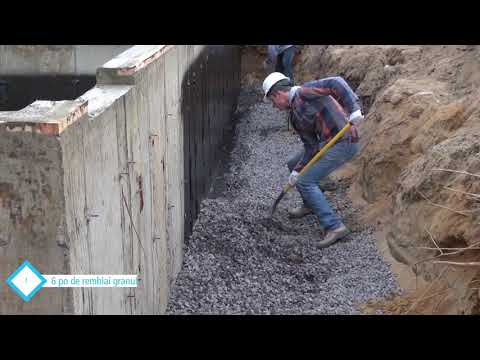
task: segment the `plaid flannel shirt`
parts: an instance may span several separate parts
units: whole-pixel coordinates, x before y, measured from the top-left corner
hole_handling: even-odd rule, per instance
[[[305,150],[303,158],[298,162],[294,169],[295,171],[300,172],[303,168],[321,148],[323,142],[327,142],[333,138],[348,122],[347,115],[355,111],[360,109],[360,102],[358,97],[342,77],[330,77],[325,79],[311,81],[304,84],[297,89],[290,101],[292,116],[292,125],[300,137],[304,145]],[[340,141],[347,139],[351,140],[352,132],[345,135]],[[352,130],[356,132],[356,128]]]

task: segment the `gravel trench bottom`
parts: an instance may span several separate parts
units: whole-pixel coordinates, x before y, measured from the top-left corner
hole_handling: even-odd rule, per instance
[[[300,205],[300,198],[296,190],[286,195],[277,209],[275,219],[283,224],[283,228],[266,221],[266,214],[288,177],[286,162],[293,153],[303,148],[298,136],[287,131],[285,115],[266,103],[255,101],[240,117],[237,123],[233,149],[226,173],[220,175],[209,198],[202,202],[200,213],[184,252],[183,266],[172,289],[166,314],[359,314],[358,305],[372,299],[381,299],[399,292],[395,278],[375,246],[372,227],[356,223],[356,210],[351,207],[344,194],[350,185],[342,181],[338,182],[336,191],[325,194],[352,232],[344,239],[325,249],[318,249],[314,243],[324,235],[317,219],[312,215],[299,219],[288,219],[287,207]],[[244,88],[240,96],[239,105],[253,98],[261,99],[261,95]]]

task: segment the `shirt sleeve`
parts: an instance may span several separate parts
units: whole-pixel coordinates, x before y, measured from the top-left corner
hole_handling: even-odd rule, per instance
[[[318,80],[311,81],[304,84],[305,88],[306,87],[314,88],[315,92],[324,95],[330,95],[334,97],[350,114],[356,111],[361,109],[360,102],[358,97],[345,80],[342,77],[338,76],[336,77],[330,77]]]

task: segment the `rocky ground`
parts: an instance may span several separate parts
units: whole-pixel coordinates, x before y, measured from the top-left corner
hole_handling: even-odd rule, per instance
[[[273,222],[266,219],[269,209],[288,177],[286,161],[293,152],[300,150],[302,146],[296,135],[287,130],[285,115],[272,108],[270,104],[261,102],[261,94],[256,92],[256,87],[244,86],[241,96],[234,145],[226,172],[218,176],[212,188],[211,196],[202,203],[201,211],[185,250],[183,267],[173,288],[167,314],[357,314],[361,304],[373,299],[382,299],[399,292],[395,277],[377,250],[374,240],[374,228],[358,222],[358,211],[345,196],[350,185],[349,180],[338,180],[335,191],[325,193],[328,199],[341,215],[352,233],[341,241],[325,249],[316,248],[315,242],[322,237],[322,231],[315,217],[311,215],[301,219],[288,219],[287,208],[301,203],[297,192],[289,193],[279,205]]]
[[[355,223],[370,224],[375,227],[375,233],[368,236],[375,239],[378,250],[396,273],[404,294],[384,302],[367,302],[373,305],[369,310],[398,314],[480,314],[479,266],[453,266],[425,261],[439,255],[442,260],[460,263],[476,263],[480,261],[479,239],[480,149],[480,45],[304,45],[295,60],[296,82],[337,75],[344,77],[360,97],[367,118],[359,128],[362,135],[360,152],[356,159],[334,174],[339,181],[337,192],[327,194],[356,232],[344,242],[320,252],[309,246],[320,230],[313,218],[291,221],[285,217],[285,206],[299,201],[296,195],[284,200],[277,215],[292,229],[291,233],[272,229],[260,232],[263,237],[252,236],[249,229],[262,229],[260,224],[251,222],[267,207],[287,178],[284,162],[290,148],[298,146],[293,137],[285,133],[285,122],[274,120],[278,113],[257,103],[242,120],[231,168],[236,177],[227,177],[224,183],[229,189],[228,201],[237,206],[241,202],[248,211],[241,213],[246,240],[240,243],[255,255],[258,248],[272,249],[273,254],[301,254],[302,262],[293,267],[300,275],[314,259],[318,262],[330,260],[331,252],[362,242],[369,232],[365,229],[360,230]],[[258,84],[272,69],[262,69],[261,64],[266,54],[265,46],[247,46],[242,57],[242,79],[245,89]],[[322,291],[328,294],[321,283],[305,280],[303,285],[283,275],[293,286],[293,295],[302,288],[313,292],[312,298],[323,300]],[[326,307],[317,307],[304,297],[302,305],[297,307],[272,305],[259,307],[279,312],[307,311],[322,313]],[[266,165],[268,173],[261,173],[254,165],[255,161]],[[243,102],[253,106],[252,97],[243,96]],[[239,279],[253,281],[244,272],[240,272]],[[250,169],[240,166],[243,155]],[[262,116],[267,117],[261,125],[254,121]],[[187,312],[173,303],[171,309]],[[445,250],[443,254],[434,249],[437,245]],[[331,299],[338,299],[332,286]],[[192,249],[200,243],[193,237]],[[261,245],[269,239],[273,239],[269,246]],[[268,261],[260,265],[271,269]],[[250,201],[252,193],[259,201]],[[186,280],[181,277],[178,284],[184,284]],[[354,212],[347,202],[360,211]],[[445,255],[452,250],[457,255]],[[449,171],[435,171],[438,167]],[[258,281],[266,281],[263,274]],[[240,306],[243,312],[250,308]],[[367,272],[358,275],[368,277]]]
[[[355,206],[362,204],[362,222],[375,223],[382,232],[376,237],[380,248],[388,248],[390,255],[403,264],[402,269],[410,267],[420,277],[428,282],[424,288],[411,280],[413,286],[401,285],[410,290],[407,298],[396,299],[398,303],[409,303],[406,314],[418,311],[425,314],[478,314],[480,307],[480,292],[478,288],[480,274],[478,265],[466,265],[480,262],[480,250],[476,249],[480,238],[480,180],[480,45],[323,45],[304,47],[297,59],[296,70],[297,78],[302,81],[340,74],[351,84],[361,99],[367,117],[359,129],[364,134],[359,157],[350,164],[352,185],[348,191],[348,198],[362,200]],[[435,261],[447,261],[461,264],[452,266],[427,260],[435,256]],[[445,250],[443,254],[435,249],[437,245]],[[445,287],[447,291],[436,291],[437,287]]]

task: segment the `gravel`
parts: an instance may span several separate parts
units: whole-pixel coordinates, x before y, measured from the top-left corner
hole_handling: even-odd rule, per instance
[[[386,298],[399,292],[395,277],[378,252],[373,239],[374,228],[357,223],[358,210],[351,207],[345,195],[349,185],[346,181],[338,181],[336,191],[325,193],[330,202],[340,214],[352,233],[344,239],[325,249],[318,249],[314,243],[324,235],[316,217],[312,215],[299,219],[288,219],[287,208],[300,205],[301,199],[295,190],[286,195],[278,207],[274,223],[267,220],[267,213],[288,178],[286,160],[303,146],[296,135],[287,130],[285,114],[273,109],[271,105],[261,101],[261,95],[251,88],[243,88],[239,102],[238,119],[233,148],[226,173],[219,175],[208,198],[204,200],[192,234],[184,250],[183,266],[172,289],[166,314],[359,314],[358,305],[373,299]]]

